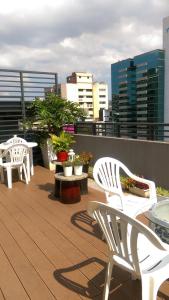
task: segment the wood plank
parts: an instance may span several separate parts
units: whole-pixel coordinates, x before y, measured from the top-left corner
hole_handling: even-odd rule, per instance
[[[11,300],[15,299],[20,300],[25,300],[30,299],[23,286],[21,282],[18,277],[4,252],[0,246],[0,266],[1,274],[3,274],[3,276],[0,276],[0,286],[3,291],[4,297],[5,299]],[[1,293],[0,300],[2,296],[3,297]]]
[[[28,205],[23,213],[27,214],[28,212],[31,217],[31,221],[30,225],[29,222],[27,218],[25,218],[24,214],[20,214],[22,213],[15,207],[14,206],[13,202],[15,202],[15,197],[10,197],[9,202],[6,198],[4,204],[7,207],[10,212],[10,213],[15,212],[15,216],[14,217],[21,225],[24,229],[25,231],[25,228],[30,228],[28,233],[30,237],[34,236],[34,240],[45,254],[48,255],[48,258],[53,261],[53,262],[57,268],[61,267],[56,260],[59,260],[59,264],[62,263],[62,269],[65,263],[65,267],[67,266],[71,266],[72,264],[69,259],[67,259],[65,255],[61,254],[64,252],[59,251],[56,247],[57,246],[58,248],[58,239],[55,233],[55,246],[53,243],[53,238],[51,243],[50,244],[50,240],[42,235],[42,233],[36,230],[37,226],[32,225],[32,222],[33,210],[29,211],[30,209]],[[82,280],[82,275],[80,274],[75,278],[72,277],[72,280],[76,278],[75,282],[77,281],[77,277],[83,282],[86,284],[87,279],[90,279],[94,277],[98,272],[98,268],[93,269],[93,265],[94,261],[92,259],[92,262],[90,260],[90,264],[92,263],[92,266],[89,265],[89,261],[87,266],[83,265],[83,269],[81,273],[85,275],[85,280]],[[38,215],[36,214],[34,219],[36,220],[36,225],[42,224],[44,220],[42,219],[39,220],[39,224],[37,224],[37,219]],[[93,286],[92,290],[93,290],[92,294],[95,295],[99,293],[99,291]],[[42,229],[44,235],[44,230],[46,230],[46,225],[47,227],[48,223],[44,222],[44,226]],[[22,201],[18,201],[18,202],[22,208],[26,206],[24,205],[23,207],[23,203]],[[77,255],[76,258],[76,265],[79,265],[79,259]],[[71,253],[73,252],[69,250],[67,247],[67,251],[65,253]],[[63,247],[63,243],[59,243],[60,246],[61,244],[61,250]],[[71,275],[75,276],[75,270]],[[88,278],[87,273],[91,275]],[[87,257],[83,257],[83,262],[84,260]],[[41,235],[41,241],[39,238]],[[82,258],[80,256],[80,262]],[[75,258],[73,262],[74,264],[75,260]],[[101,267],[103,268],[102,264]],[[14,196],[14,192],[13,195]]]
[[[42,281],[38,283],[41,283],[41,287],[39,287],[38,294],[39,299],[51,299],[55,297],[60,297],[60,299],[65,299],[69,295],[70,297],[71,293],[74,299],[79,299],[79,296],[67,290],[64,286],[59,284],[54,278],[53,274],[55,270],[55,266],[49,261],[39,248],[16,222],[15,220],[11,219],[10,215],[1,205],[0,212],[0,218],[3,222],[10,233],[17,242],[22,251],[33,266],[36,271],[39,275]],[[8,249],[8,255],[10,255],[10,260],[15,260],[11,256],[10,249]],[[49,297],[50,292],[45,290],[47,285],[52,295]]]
[[[79,263],[84,260],[88,257],[82,253],[71,243],[58,231],[40,216],[29,206],[24,203],[24,205],[23,206],[23,201],[18,201],[13,197],[10,198],[12,199],[5,199],[4,203],[8,210],[11,214],[15,211],[15,214],[17,213],[16,210],[17,211],[16,207],[19,207],[24,214],[29,218],[30,218],[34,228],[39,228],[40,231],[52,242],[54,246],[58,248],[61,252],[65,254],[70,264],[71,263]],[[98,267],[94,272],[94,268],[88,269],[90,268],[86,268],[88,271],[84,273],[86,277],[87,276],[90,280],[92,278],[94,273],[99,271]],[[18,220],[21,217],[17,217]],[[13,203],[15,203],[15,207]]]
[[[0,289],[0,300],[5,300],[5,298],[3,294],[1,287]]]
[[[11,235],[7,230],[4,225],[0,222],[0,234],[1,246],[17,275],[25,289],[30,298],[38,300],[41,296],[41,299],[54,299],[54,298],[44,283],[38,275],[34,268],[30,263],[28,259],[27,259],[14,239]],[[3,211],[1,207],[0,212]],[[10,290],[10,285],[9,288]]]

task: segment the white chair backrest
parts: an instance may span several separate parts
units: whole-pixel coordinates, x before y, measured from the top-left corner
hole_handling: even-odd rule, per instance
[[[166,249],[161,241],[155,233],[150,229],[139,221],[128,216],[122,212],[102,203],[93,201],[88,203],[88,211],[89,215],[93,217],[99,224],[103,232],[109,248],[109,251],[114,255],[119,257],[128,264],[137,275],[137,276],[141,275],[140,266],[138,256],[138,246],[137,248],[139,234],[143,234],[152,244],[157,249],[166,251]]]
[[[146,210],[152,205],[157,202],[157,200],[155,184],[153,181],[149,180],[139,177],[134,174],[120,161],[111,157],[103,157],[99,159],[98,159],[95,164],[93,170],[93,176],[96,183],[105,191],[106,197],[107,202],[110,203],[111,200],[113,206],[113,199],[111,199],[114,194],[118,196],[119,198],[119,203],[118,207],[113,207],[121,209],[125,211],[127,206],[126,197],[125,193],[123,192],[121,183],[120,178],[120,174],[125,175],[130,178],[136,181],[141,182],[148,185],[149,187],[149,200],[147,200],[147,205],[143,204],[144,205]],[[140,202],[140,211],[144,211],[143,207],[142,206],[142,202]]]
[[[17,136],[18,135],[14,135],[13,138],[7,140],[6,143],[11,144],[23,144],[21,143],[26,144],[27,144],[27,141],[26,140],[22,138]]]
[[[29,150],[27,145],[23,143],[19,144],[14,144],[8,147],[8,149],[6,149],[3,153],[3,157],[8,158],[7,161],[14,165],[16,164],[23,163],[24,157],[28,154]]]
[[[95,164],[93,170],[93,175],[96,182],[105,190],[110,191],[119,195],[122,189],[121,187],[120,176],[120,168],[125,169],[126,167],[119,161],[113,158],[109,157],[105,157],[98,159]]]
[[[107,200],[110,193],[116,194],[120,197],[119,199],[121,202],[121,207],[124,211],[125,207],[125,203],[124,196],[122,189],[120,178],[120,169],[121,169],[129,174],[130,172],[126,166],[124,164],[117,160],[113,158],[109,157],[103,157],[99,159],[98,159],[95,164],[93,170],[93,175],[94,179],[99,186],[105,191]]]

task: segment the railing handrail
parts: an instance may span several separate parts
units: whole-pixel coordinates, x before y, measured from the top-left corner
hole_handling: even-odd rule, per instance
[[[117,122],[113,121],[115,122],[77,122],[75,125],[75,133],[94,135],[108,136],[117,137],[124,137],[137,139],[158,140],[162,141],[166,141],[166,139],[169,139],[169,123],[161,123],[155,122],[157,123],[149,122]]]

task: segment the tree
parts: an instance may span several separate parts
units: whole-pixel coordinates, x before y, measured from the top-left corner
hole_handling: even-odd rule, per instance
[[[26,123],[28,127],[32,127],[33,124],[36,124],[37,129],[44,129],[50,133],[54,133],[58,134],[64,124],[73,124],[78,121],[78,119],[85,117],[86,114],[84,110],[76,103],[68,101],[53,93],[48,93],[45,99],[36,98],[30,106],[28,107]]]

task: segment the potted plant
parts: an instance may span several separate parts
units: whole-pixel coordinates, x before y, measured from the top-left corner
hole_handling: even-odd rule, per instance
[[[123,182],[127,190],[132,193],[142,197],[149,197],[149,186],[146,184],[135,180],[131,178],[127,177]]]
[[[82,175],[83,167],[83,161],[81,160],[79,155],[76,155],[73,163],[74,167],[74,174],[77,175]]]
[[[57,160],[63,162],[61,161],[66,161],[68,158],[68,151],[70,147],[71,144],[75,143],[73,135],[69,134],[68,132],[62,131],[58,136],[54,134],[50,134],[52,146],[53,146],[53,150],[55,151],[57,156]]]
[[[53,148],[50,142],[50,134],[59,135],[62,129],[65,124],[73,124],[78,121],[79,118],[83,118],[86,114],[84,110],[80,108],[78,104],[74,102],[68,101],[62,98],[54,93],[47,93],[44,99],[39,98],[35,98],[31,104],[27,108],[27,117],[23,125],[26,130],[32,130],[36,137],[38,134],[38,139],[42,152],[43,159],[46,167],[50,168],[51,162],[55,157],[55,153],[52,153]]]
[[[93,157],[93,156],[91,152],[84,151],[80,153],[79,156],[80,159],[83,163],[83,172],[88,173],[89,165]]]
[[[65,161],[64,160],[63,165],[64,176],[69,177],[67,176],[72,176],[73,170],[73,163],[70,161]]]

